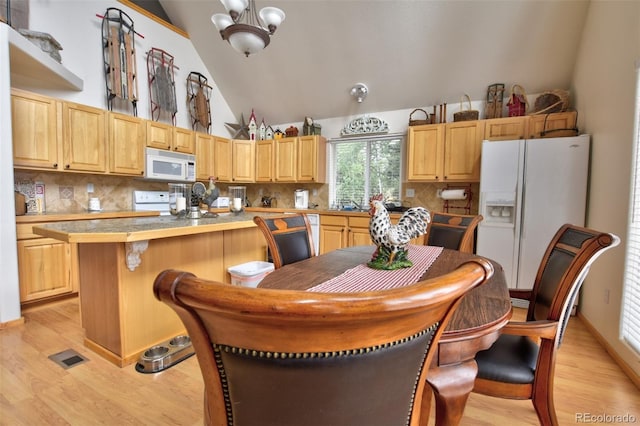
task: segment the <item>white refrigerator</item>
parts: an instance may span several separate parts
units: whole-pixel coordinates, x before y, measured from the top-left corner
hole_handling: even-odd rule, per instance
[[[493,259],[503,266],[509,288],[531,289],[544,252],[556,231],[564,224],[584,225],[587,192],[590,143],[589,134],[573,137],[504,141],[483,141],[482,148],[479,211],[484,217],[477,230],[477,254]]]

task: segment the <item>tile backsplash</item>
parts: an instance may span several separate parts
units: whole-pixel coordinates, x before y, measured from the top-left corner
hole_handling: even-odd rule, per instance
[[[91,175],[68,173],[14,170],[14,186],[27,197],[28,212],[37,212],[38,208],[35,200],[36,181],[44,186],[44,200],[42,209],[49,213],[68,213],[88,210],[89,197],[96,197],[100,199],[102,209],[108,211],[132,209],[132,190],[168,190],[167,183],[150,181],[129,177],[122,177],[110,175]],[[252,206],[259,207],[263,196],[275,197],[277,208],[294,208],[294,190],[299,189],[309,189],[309,202],[318,205],[317,209],[323,210],[328,209],[329,184],[296,184],[252,183],[247,185],[247,198]],[[443,201],[437,195],[437,190],[447,188],[445,183],[405,183],[403,189],[405,195],[407,187],[414,190],[414,197],[402,199],[405,206],[422,206],[433,211],[443,211]],[[479,184],[471,184],[471,214],[478,214],[478,195]],[[466,205],[466,201],[453,201],[449,204],[454,207],[451,211],[455,213],[464,213],[464,209],[456,208]],[[226,196],[228,186],[238,184],[218,183],[222,196]],[[93,194],[87,191],[93,186]]]

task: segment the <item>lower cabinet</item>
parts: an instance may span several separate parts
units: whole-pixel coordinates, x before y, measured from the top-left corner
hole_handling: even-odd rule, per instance
[[[320,215],[320,255],[338,249],[348,247],[373,244],[370,236],[369,227],[370,216],[352,215]],[[412,240],[410,244],[420,245],[424,245],[424,235]],[[391,219],[392,223],[396,225],[402,215],[394,215]]]
[[[72,266],[73,256],[77,256],[74,245],[49,238],[32,238],[34,239],[17,240],[20,296],[20,303],[32,302],[77,291],[77,281],[74,277],[74,270]]]

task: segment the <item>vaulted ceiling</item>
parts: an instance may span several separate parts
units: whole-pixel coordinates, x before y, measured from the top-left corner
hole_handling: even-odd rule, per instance
[[[187,31],[202,60],[234,113],[247,117],[254,108],[257,117],[273,124],[301,121],[305,115],[319,119],[429,106],[443,103],[458,104],[463,93],[468,93],[473,100],[485,100],[488,84],[504,82],[507,92],[513,83],[521,84],[528,93],[539,93],[547,89],[569,88],[581,35],[589,4],[587,0],[524,0],[520,1],[460,0],[257,0],[257,8],[272,6],[281,8],[287,16],[265,50],[247,58],[234,50],[219,34],[210,19],[212,14],[226,12],[219,0],[159,0],[172,22]],[[369,87],[369,96],[360,105],[349,94],[351,87],[360,81]]]

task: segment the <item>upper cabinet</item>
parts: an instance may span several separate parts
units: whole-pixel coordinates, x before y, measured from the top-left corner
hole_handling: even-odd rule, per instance
[[[568,135],[562,133],[562,130],[568,130],[576,128],[577,115],[577,111],[569,111],[565,112],[529,116],[529,123],[528,130],[529,138],[539,138],[544,136],[551,137],[555,136],[559,137]]]
[[[109,113],[109,130],[108,134],[110,159],[109,172],[115,174],[138,176],[144,175],[144,151],[146,136],[146,126],[143,120],[139,118],[127,115],[116,113]]]
[[[274,180],[274,169],[275,147],[275,141],[271,139],[269,140],[260,140],[256,141],[255,151],[256,155],[256,163],[255,182],[270,182]]]
[[[58,101],[50,98],[23,91],[12,89],[11,99],[12,117],[12,131],[14,166],[21,167],[55,170],[59,168],[61,156],[58,140]]]
[[[480,180],[480,163],[484,126],[481,121],[464,121],[460,122],[447,123],[445,127],[444,156],[443,181],[476,182]]]
[[[326,139],[320,136],[303,136],[298,138],[297,147],[297,169],[296,182],[323,183],[326,181]]]
[[[297,156],[296,158],[297,137],[275,139],[275,182],[295,182],[296,178],[296,174]]]
[[[195,154],[195,132],[191,130],[177,127],[173,127],[172,150],[178,152],[190,154]]]
[[[244,182],[248,183],[255,182],[255,166],[256,162],[255,141],[249,140],[233,140],[233,151],[232,155],[233,167],[232,175],[233,182]]]
[[[326,180],[326,139],[320,136],[304,136],[275,139],[275,182],[303,182],[324,183]]]
[[[215,165],[214,162],[214,137],[208,134],[196,132],[195,137],[196,176],[196,180],[201,181],[207,181],[210,176],[214,176]]]
[[[195,154],[195,133],[191,130],[175,127],[165,123],[146,120],[146,146],[154,148],[191,154]]]
[[[106,123],[106,114],[104,110],[63,101],[62,106],[63,159],[64,158],[63,166],[65,170],[78,171],[98,172],[103,173],[107,171],[107,156],[105,143]]]
[[[46,97],[31,93],[13,89],[11,94],[14,166],[27,168],[104,173],[106,169],[106,152],[104,143],[106,128],[104,110]]]
[[[232,140],[226,138],[214,136],[214,175],[219,182],[232,182],[233,175],[232,164]]]
[[[485,120],[484,139],[489,140],[510,140],[523,139],[527,137],[528,123],[528,117],[521,116],[523,117],[509,117]]]
[[[484,132],[482,121],[465,121],[443,124],[410,126],[408,131],[407,152],[407,181],[421,181],[444,182],[454,181],[461,182],[471,182],[479,180],[481,146]]]
[[[444,134],[445,124],[434,124],[430,125],[411,126],[408,128],[407,149],[407,179],[410,181],[438,181],[442,180],[444,164],[443,160],[444,150]]]

